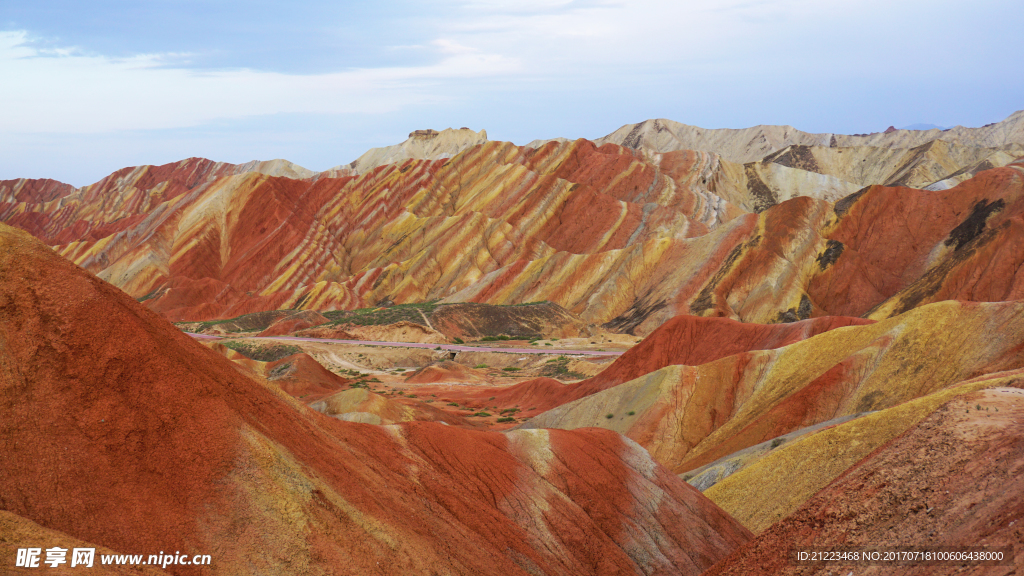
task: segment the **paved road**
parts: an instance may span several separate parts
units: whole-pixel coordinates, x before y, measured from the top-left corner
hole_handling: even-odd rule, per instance
[[[350,340],[340,340],[330,339],[276,336],[274,337],[253,337],[253,339],[298,341],[343,344],[434,349],[439,347],[445,350],[459,352],[488,352],[526,354],[570,355],[603,356],[620,356],[625,351],[598,351],[548,348],[502,348],[448,344],[438,344]],[[202,334],[186,333],[195,338],[206,339],[221,339],[217,336]]]

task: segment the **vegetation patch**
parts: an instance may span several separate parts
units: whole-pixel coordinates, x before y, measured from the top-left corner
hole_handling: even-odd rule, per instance
[[[574,379],[578,380],[587,378],[587,375],[569,370],[568,366],[570,359],[564,355],[547,361],[541,371],[542,376],[560,379]]]
[[[300,353],[302,351],[298,346],[281,344],[265,345],[244,341],[228,341],[223,344],[251,359],[263,362],[273,362],[294,354]]]
[[[345,324],[364,326],[393,324],[402,321],[425,325],[424,316],[429,316],[439,305],[436,300],[431,302],[411,304],[400,304],[384,307],[365,308],[347,311],[328,311],[320,313],[332,321],[326,326],[335,326]]]

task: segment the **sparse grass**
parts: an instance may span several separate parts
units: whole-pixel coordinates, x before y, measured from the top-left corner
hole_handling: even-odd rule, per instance
[[[568,366],[570,359],[564,355],[553,359],[546,361],[545,365],[541,371],[542,376],[550,377],[560,379],[585,379],[587,375],[569,370]]]
[[[508,336],[503,334],[496,336],[484,336],[479,340],[483,342],[500,341],[507,341],[512,339]]]
[[[504,371],[507,372],[514,372],[521,371],[521,369],[516,367],[506,367],[501,369]]]
[[[159,290],[155,290],[147,294],[136,299],[140,303],[156,297],[159,295]]]
[[[490,367],[486,364],[479,364],[475,366],[474,369],[485,369]]]
[[[497,422],[499,423],[512,422],[516,422],[515,418],[511,417],[502,417],[497,419]]]
[[[365,326],[370,325],[383,325],[395,323],[402,320],[424,325],[423,314],[428,316],[440,305],[435,301],[425,303],[405,304],[398,304],[386,307],[379,307],[365,308],[347,311],[326,311],[321,313],[332,322],[324,326],[333,326],[348,324]]]
[[[481,411],[470,415],[470,416],[485,417],[489,417],[492,415],[489,413]]]
[[[265,345],[244,341],[228,341],[223,344],[251,359],[263,362],[273,362],[302,351],[299,347],[292,345],[275,344],[271,345]]]

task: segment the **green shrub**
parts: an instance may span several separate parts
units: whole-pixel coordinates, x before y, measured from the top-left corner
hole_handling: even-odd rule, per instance
[[[264,345],[246,341],[230,341],[224,342],[225,346],[242,354],[251,359],[263,362],[273,362],[294,354],[300,353],[302,351],[298,346],[277,344],[271,345]]]
[[[630,417],[631,416],[635,415],[635,411],[630,411],[627,413]]]
[[[489,417],[492,415],[483,411],[472,414],[471,416],[485,417]]]
[[[508,372],[516,372],[521,370],[520,368],[514,367],[506,367],[501,370]]]
[[[474,367],[476,369],[485,369],[489,367],[488,365],[484,364],[479,364]]]
[[[515,418],[509,417],[502,417],[497,419],[498,424],[499,423],[510,422],[515,422]]]
[[[605,416],[607,419],[611,419],[615,416],[614,415],[610,413]]]
[[[464,344],[464,342],[461,338],[457,337],[452,341],[456,344]]]

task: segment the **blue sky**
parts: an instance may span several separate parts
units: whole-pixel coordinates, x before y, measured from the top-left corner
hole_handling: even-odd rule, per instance
[[[709,128],[785,123],[810,132],[858,133],[917,123],[975,126],[997,121],[1024,107],[1024,75],[1020,74],[1018,4],[1010,1],[945,2],[908,0],[668,1],[646,0],[489,0],[422,2],[285,2],[221,0],[45,1],[3,0],[0,11],[0,178],[49,177],[84,186],[123,166],[165,163],[196,155],[229,162],[285,158],[316,171],[349,162],[371,147],[399,143],[415,128],[486,127],[489,137],[524,144],[539,137],[600,137],[627,123],[661,117]]]

